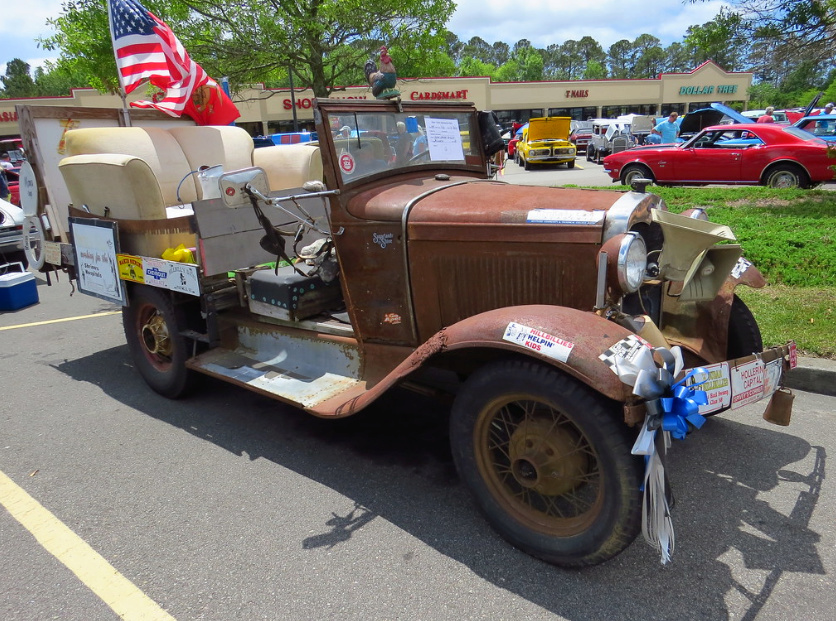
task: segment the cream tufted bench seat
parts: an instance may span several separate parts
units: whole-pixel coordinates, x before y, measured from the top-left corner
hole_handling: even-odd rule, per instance
[[[322,180],[322,165],[318,146],[306,144],[279,146],[254,149],[252,138],[244,129],[233,126],[182,126],[168,128],[146,127],[85,128],[68,131],[65,140],[67,156],[58,164],[75,208],[85,206],[93,216],[135,221],[163,220],[191,214],[190,203],[203,197],[196,173],[199,167],[221,165],[226,172],[258,165],[265,169],[272,191],[300,187],[307,180]],[[177,226],[167,226],[162,222],[159,234],[148,234],[153,237],[123,251],[157,257],[166,248],[182,243],[194,247],[195,241],[193,233],[177,233]]]

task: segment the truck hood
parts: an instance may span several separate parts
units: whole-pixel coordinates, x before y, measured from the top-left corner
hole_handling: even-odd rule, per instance
[[[537,118],[529,120],[528,135],[528,140],[531,141],[548,139],[559,140],[568,140],[570,132],[571,119],[568,117],[550,117],[546,118]]]
[[[605,214],[625,193],[614,191],[513,185],[501,182],[463,177],[452,177],[448,179],[427,178],[379,186],[352,197],[347,206],[349,213],[360,219],[403,222],[405,206],[412,204],[408,214],[408,224],[475,225],[522,224],[550,224],[559,225],[576,224],[588,233],[592,233],[600,239]]]

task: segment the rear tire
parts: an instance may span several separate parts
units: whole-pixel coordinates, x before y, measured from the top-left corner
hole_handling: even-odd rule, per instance
[[[782,164],[770,170],[766,179],[766,185],[772,188],[807,188],[809,184],[809,180],[806,173],[800,167],[790,164]]]
[[[509,542],[528,553],[560,566],[580,566],[600,563],[622,552],[641,530],[641,502],[642,460],[630,454],[633,439],[627,427],[621,423],[617,407],[597,392],[556,369],[531,360],[500,360],[481,368],[468,379],[455,400],[451,414],[451,447],[457,470],[490,523]]]
[[[135,365],[141,376],[155,392],[172,399],[177,399],[187,394],[192,387],[195,379],[195,373],[185,367],[185,362],[190,356],[190,341],[179,333],[182,322],[178,320],[176,310],[168,293],[162,290],[138,284],[130,290],[130,305],[122,309],[123,325],[128,345]]]

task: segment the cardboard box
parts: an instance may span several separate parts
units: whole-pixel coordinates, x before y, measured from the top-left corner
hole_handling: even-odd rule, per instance
[[[17,310],[38,303],[39,301],[35,278],[33,274],[26,272],[7,272],[0,275],[0,311],[10,311]]]

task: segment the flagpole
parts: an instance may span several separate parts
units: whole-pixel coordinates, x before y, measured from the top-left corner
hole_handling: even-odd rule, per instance
[[[128,127],[132,126],[129,110],[126,98],[127,97],[118,63],[118,58],[116,54],[115,36],[114,35],[111,0],[107,0],[107,4],[108,20],[112,46],[117,70],[117,76],[119,84],[119,93],[122,103],[122,107],[120,111],[123,126]]]

